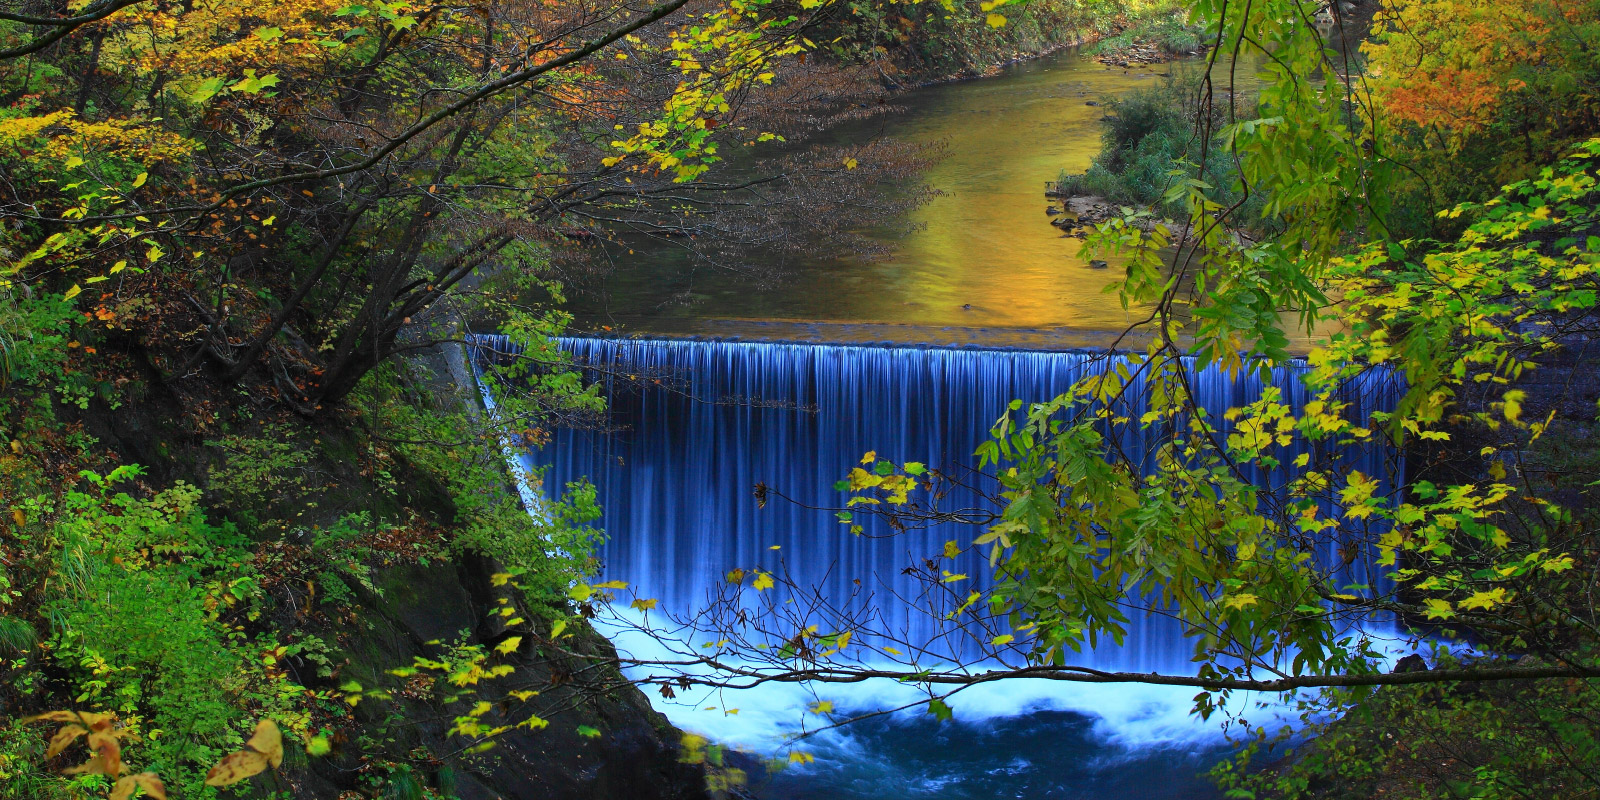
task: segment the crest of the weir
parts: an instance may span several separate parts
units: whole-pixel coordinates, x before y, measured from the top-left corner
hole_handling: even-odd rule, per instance
[[[533,464],[547,468],[543,486],[559,487],[584,477],[596,484],[607,536],[600,553],[606,578],[625,580],[640,596],[658,598],[662,609],[686,616],[705,606],[733,568],[785,571],[796,584],[835,599],[866,596],[883,623],[912,642],[933,641],[940,623],[902,599],[921,596],[924,583],[903,571],[941,552],[947,540],[969,543],[981,530],[961,524],[941,524],[884,538],[887,529],[869,522],[866,536],[852,536],[830,511],[847,500],[834,486],[869,450],[898,463],[913,461],[952,471],[974,463],[973,452],[1013,399],[1029,402],[1053,399],[1086,374],[1107,369],[1107,358],[1086,353],[721,341],[567,338],[560,343],[604,385],[610,404],[610,431],[559,430],[547,447],[530,454]],[[1170,620],[1134,613],[1127,642],[1121,648],[1101,647],[1089,658],[1099,669],[1186,671],[1193,646]],[[1196,400],[1220,422],[1222,410],[1251,403],[1270,382],[1294,408],[1307,398],[1296,367],[1275,369],[1269,381],[1205,368],[1191,377]],[[1355,380],[1343,393],[1356,420],[1393,407],[1401,391],[1398,380],[1377,371]],[[1339,585],[1381,583],[1368,553],[1353,557],[1329,541],[1315,554],[1320,563],[1335,567]],[[1378,477],[1399,468],[1393,449],[1376,445],[1344,451],[1341,466]],[[971,552],[945,569],[970,575],[974,588],[989,584],[985,559]],[[1126,453],[1148,452],[1156,435],[1125,425],[1121,443]],[[958,488],[938,504],[944,509],[985,507],[977,495]],[[476,336],[479,358],[491,358],[510,347],[502,336]],[[756,496],[758,484],[772,491],[764,508]],[[1289,449],[1279,455],[1286,464],[1301,451]],[[1137,419],[1140,400],[1135,396],[1130,410]]]

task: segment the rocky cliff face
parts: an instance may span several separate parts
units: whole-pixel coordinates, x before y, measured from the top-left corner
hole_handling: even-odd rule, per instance
[[[436,543],[411,553],[380,551],[366,557],[363,580],[347,579],[338,602],[328,602],[325,575],[281,567],[269,588],[267,609],[249,632],[288,642],[311,636],[327,645],[318,655],[291,654],[280,662],[294,683],[320,695],[311,727],[332,733],[333,752],[315,759],[291,747],[281,770],[260,777],[241,795],[321,800],[375,797],[477,800],[549,799],[709,800],[706,766],[681,758],[681,734],[617,670],[612,644],[582,622],[571,623],[556,646],[549,624],[525,606],[518,592],[491,579],[504,568],[479,555],[439,556],[450,548]],[[446,491],[419,474],[394,474],[400,490],[379,491],[369,468],[351,455],[366,434],[334,419],[310,423],[289,419],[295,442],[311,454],[298,469],[317,478],[294,499],[266,497],[276,514],[304,521],[281,535],[264,528],[254,533],[259,548],[286,562],[305,556],[305,545],[294,538],[364,510],[381,520],[407,516],[446,541],[453,511]],[[67,420],[94,438],[110,462],[137,463],[146,469],[140,494],[181,481],[205,488],[212,467],[230,457],[217,444],[223,425],[199,425],[207,399],[172,395],[153,373],[113,409],[97,401]],[[455,645],[500,645],[514,636],[520,645],[506,648],[514,673],[494,680],[492,688],[453,700],[417,690],[389,670],[412,666],[417,658],[439,659]],[[410,363],[416,390],[446,402],[476,402],[477,393],[457,351],[437,348]],[[549,723],[537,729],[518,728],[496,739],[495,747],[479,754],[464,751],[468,742],[448,732],[455,718],[481,699],[497,703],[484,722],[508,726],[535,714]],[[349,710],[340,687],[352,681],[392,692],[392,700],[365,698]],[[207,507],[220,518],[236,518],[245,511],[209,494]],[[534,693],[521,702],[507,698],[509,690]],[[490,615],[506,607],[516,614]]]
[[[495,566],[481,559],[468,558],[459,563],[396,566],[380,572],[376,592],[362,592],[361,630],[355,631],[346,645],[352,660],[340,677],[381,686],[384,670],[411,665],[415,657],[436,658],[439,645],[467,633],[469,643],[492,644],[521,633],[524,643],[516,652],[519,670],[496,685],[540,693],[529,702],[494,714],[494,724],[516,724],[535,711],[550,724],[534,732],[520,729],[500,739],[497,747],[454,766],[439,764],[421,774],[422,782],[451,792],[462,800],[581,799],[696,800],[709,797],[702,765],[680,762],[680,733],[651,708],[647,699],[616,672],[611,644],[586,627],[556,650],[545,639],[550,630],[507,629],[492,622],[489,613],[507,593],[490,585]],[[435,757],[460,749],[460,741],[444,734],[452,716],[464,710],[400,699],[357,706],[358,717],[367,725],[387,730],[394,739],[385,748],[395,754],[425,751]],[[308,791],[295,797],[337,797],[359,766],[351,757],[313,762],[293,779]],[[384,725],[391,714],[403,718],[407,724]]]

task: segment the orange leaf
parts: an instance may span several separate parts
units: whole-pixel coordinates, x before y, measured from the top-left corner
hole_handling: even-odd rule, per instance
[[[50,741],[46,754],[46,758],[52,758],[68,747],[80,736],[89,732],[82,725],[70,724],[60,728]]]
[[[113,788],[108,800],[129,800],[136,785],[144,790],[144,796],[161,800],[168,800],[164,785],[156,774],[149,772],[145,772],[119,779]]]
[[[63,774],[69,775],[82,774],[99,774],[114,778],[122,774],[126,769],[122,763],[120,755],[120,747],[114,735],[103,733],[90,733],[89,744],[95,755],[79,766],[63,770]]]
[[[95,730],[101,730],[108,729],[110,725],[115,719],[115,715],[72,711],[51,711],[23,718],[20,722],[26,724],[38,721],[49,721],[71,723],[79,723]]]
[[[282,737],[278,726],[269,718],[259,722],[252,737],[246,744],[246,749],[236,752],[225,757],[207,773],[205,783],[212,786],[228,786],[258,774],[269,766],[276,767],[281,764],[283,757]]]
[[[67,711],[51,711],[23,718],[20,723],[26,724],[38,721],[43,721],[66,722],[70,723],[79,721],[80,716],[77,712]]]
[[[212,786],[228,786],[258,774],[267,768],[267,758],[262,754],[247,750],[242,750],[226,756],[206,773],[205,784]]]

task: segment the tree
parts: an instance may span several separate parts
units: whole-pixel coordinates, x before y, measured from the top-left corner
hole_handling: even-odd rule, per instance
[[[617,225],[678,234],[761,236],[751,219],[818,211],[821,180],[846,189],[833,211],[852,205],[857,186],[904,165],[832,154],[797,155],[776,174],[709,179],[721,149],[769,139],[762,102],[782,61],[812,47],[807,37],[841,7],[821,2],[780,9],[770,1],[704,5],[689,18],[688,0],[649,6],[622,3],[500,4],[471,9],[411,4],[271,2],[216,7],[124,3],[56,17],[10,15],[0,35],[16,43],[2,65],[14,103],[0,122],[8,175],[6,247],[17,255],[4,272],[9,283],[52,285],[73,299],[85,291],[101,318],[135,339],[156,367],[175,381],[202,374],[213,386],[248,382],[310,416],[344,398],[371,369],[392,354],[455,335],[453,322],[486,306],[504,316],[506,299],[552,282],[545,267],[551,239],[611,237]],[[852,214],[826,213],[840,231]]]
[[[1449,239],[1462,229],[1456,218],[1437,219],[1432,213],[1463,202],[1483,199],[1504,184],[1532,176],[1537,168],[1561,157],[1597,127],[1598,116],[1594,55],[1600,32],[1595,23],[1600,7],[1580,0],[1518,3],[1482,2],[1386,2],[1375,16],[1372,37],[1362,45],[1372,92],[1386,110],[1386,123],[1379,136],[1406,169],[1397,186],[1415,212],[1411,217],[1393,220],[1399,237],[1416,234]]]

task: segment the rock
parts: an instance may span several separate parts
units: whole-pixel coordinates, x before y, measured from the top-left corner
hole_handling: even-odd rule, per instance
[[[968,304],[964,304],[960,307],[966,310],[970,310],[974,307],[970,303]]]
[[[1061,208],[1054,206],[1047,206],[1045,214],[1052,216],[1060,216],[1063,212]]]
[[[1095,259],[1088,262],[1088,266],[1092,269],[1106,269],[1110,266],[1106,260]]]
[[[1413,653],[1404,657],[1398,661],[1392,671],[1392,673],[1397,674],[1420,672],[1425,672],[1430,670],[1426,662],[1420,654]]]
[[[1085,106],[1096,107],[1101,104],[1096,101],[1086,101]]]

